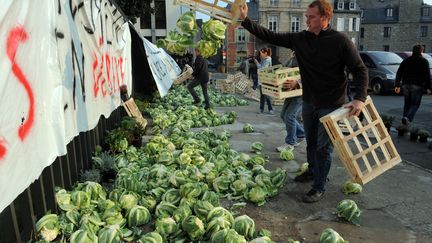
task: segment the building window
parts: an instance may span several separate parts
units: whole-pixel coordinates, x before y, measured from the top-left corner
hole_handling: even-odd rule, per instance
[[[236,42],[240,43],[245,42],[246,42],[246,32],[244,28],[240,28],[236,29]]]
[[[297,8],[299,8],[301,6],[300,2],[302,1],[298,0],[292,0],[292,7]]]
[[[156,21],[155,25],[156,29],[166,29],[167,27],[166,8],[166,1],[164,0],[155,0],[155,21]]]
[[[351,10],[355,10],[356,8],[356,1],[355,0],[351,0],[349,3],[349,9]]]
[[[364,38],[365,29],[364,28],[360,28],[360,38]]]
[[[269,4],[271,5],[269,6],[277,6],[278,4],[278,0],[270,0]]]
[[[384,36],[385,38],[389,38],[391,35],[391,27],[384,27]]]
[[[300,17],[292,17],[291,20],[291,32],[299,32],[300,30]]]
[[[357,1],[353,0],[351,1],[350,1],[349,5],[349,9],[352,10],[358,9],[357,8],[356,2]]]
[[[388,45],[383,45],[383,51],[388,51],[386,52],[390,51],[390,46]]]
[[[393,9],[391,8],[387,8],[386,11],[386,17],[393,17]]]
[[[344,8],[344,1],[339,0],[337,4],[337,9],[339,10],[343,10]]]
[[[344,18],[337,18],[337,31],[343,31],[344,29]]]
[[[353,31],[359,31],[359,18],[349,18],[349,27],[348,31],[350,32]]]
[[[421,26],[420,29],[420,36],[423,37],[427,37],[428,27],[429,26]]]
[[[430,15],[430,7],[426,7],[422,8],[422,9],[421,13],[422,17],[429,17]]]
[[[268,29],[273,31],[277,31],[278,21],[278,17],[276,16],[269,16],[268,19]]]

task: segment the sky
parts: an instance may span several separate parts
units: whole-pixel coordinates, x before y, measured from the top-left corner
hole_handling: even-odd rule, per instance
[[[432,5],[432,0],[424,0],[424,3],[431,5]]]

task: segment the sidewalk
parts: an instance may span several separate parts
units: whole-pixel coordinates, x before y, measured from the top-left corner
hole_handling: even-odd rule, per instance
[[[261,141],[264,145],[263,153],[269,156],[270,160],[266,167],[270,169],[281,167],[287,170],[289,178],[285,187],[281,189],[278,195],[271,199],[263,206],[259,207],[250,204],[241,212],[247,214],[254,219],[258,228],[264,227],[272,232],[272,239],[277,242],[287,242],[288,238],[299,240],[304,237],[308,242],[319,242],[319,236],[325,228],[331,227],[351,243],[377,242],[381,243],[392,242],[432,242],[432,214],[431,210],[432,194],[432,172],[406,161],[422,160],[426,163],[431,163],[432,150],[428,149],[426,144],[412,143],[408,137],[398,138],[396,132],[391,132],[395,145],[404,161],[390,170],[365,185],[361,194],[345,196],[341,191],[342,184],[349,179],[347,172],[335,153],[329,177],[328,189],[323,200],[313,204],[306,204],[301,201],[301,196],[310,189],[310,184],[297,183],[293,181],[294,173],[301,164],[306,161],[306,144],[304,143],[295,149],[295,160],[286,162],[281,160],[275,148],[283,143],[285,135],[285,128],[279,116],[280,106],[275,107],[275,115],[257,114],[258,108],[258,102],[251,101],[249,107],[233,107],[217,108],[218,112],[234,110],[238,113],[238,119],[235,124],[222,126],[217,129],[230,131],[232,135],[231,142],[233,148],[240,152],[250,153],[250,144],[256,141]],[[356,226],[338,219],[334,214],[337,204],[342,200],[347,198],[355,200],[362,212],[361,219],[361,226]],[[245,123],[251,123],[255,128],[256,132],[251,134],[242,133],[242,128]]]

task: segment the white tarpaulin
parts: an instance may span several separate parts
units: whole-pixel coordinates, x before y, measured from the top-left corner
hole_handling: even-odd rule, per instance
[[[131,88],[131,39],[128,25],[120,14],[108,0],[93,1],[63,0],[28,1],[20,0],[2,0],[0,12],[0,96],[0,212],[6,207],[39,176],[44,168],[52,163],[56,157],[66,153],[66,145],[80,132],[90,130],[96,126],[101,115],[107,117],[121,104],[119,87],[124,84]]]
[[[166,53],[163,49],[159,48],[155,45],[146,39],[142,37],[147,56],[148,62],[159,92],[162,97],[166,95],[173,82],[181,72],[181,70],[177,64],[171,56]]]

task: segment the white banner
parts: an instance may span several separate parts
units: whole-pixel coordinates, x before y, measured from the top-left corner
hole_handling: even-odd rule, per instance
[[[3,0],[0,10],[0,101],[0,199],[0,212],[6,207],[39,176],[44,168],[52,163],[56,157],[66,153],[66,145],[80,132],[93,129],[97,124],[101,115],[107,117],[121,104],[119,87],[124,84],[131,88],[131,42],[128,24],[124,22],[123,17],[108,0],[47,0],[41,1]]]
[[[145,49],[147,56],[148,62],[159,92],[162,97],[166,95],[173,82],[182,71],[173,58],[169,55],[161,48],[159,48],[155,45],[146,39],[142,37],[144,44]]]

